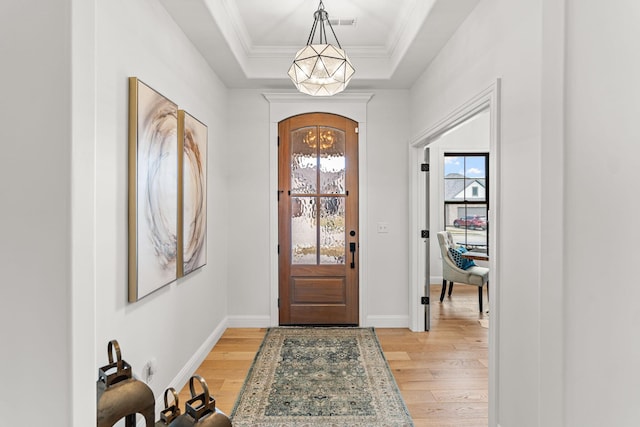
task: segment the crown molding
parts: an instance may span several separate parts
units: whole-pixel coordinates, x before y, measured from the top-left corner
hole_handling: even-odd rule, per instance
[[[315,97],[295,91],[282,91],[274,92],[269,91],[261,93],[264,98],[271,103],[289,103],[312,102],[316,101],[320,102],[345,103],[368,103],[374,95],[373,93],[359,92],[344,92],[328,97]]]
[[[392,45],[388,46],[388,58],[392,65],[393,73],[406,54],[417,35],[432,11],[437,0],[416,0],[413,4],[408,14],[395,22],[403,24],[403,31],[396,32],[397,38]]]

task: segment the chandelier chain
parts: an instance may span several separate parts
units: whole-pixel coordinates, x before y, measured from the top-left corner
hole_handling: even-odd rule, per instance
[[[314,21],[313,25],[307,41],[307,45],[313,44],[313,40],[319,24],[319,44],[328,43],[328,39],[326,33],[325,22],[327,23],[339,48],[343,49],[340,43],[330,22],[322,0],[320,2],[318,8],[314,14]]]

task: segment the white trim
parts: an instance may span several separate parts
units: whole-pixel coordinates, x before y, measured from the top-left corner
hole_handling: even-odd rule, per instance
[[[228,326],[228,319],[226,318],[218,324],[218,325],[197,350],[178,373],[170,382],[165,389],[171,387],[179,392],[187,383],[198,368],[203,362],[224,333]],[[155,413],[158,413],[165,409],[163,399],[157,398],[155,405]],[[136,427],[146,427],[145,418],[137,417],[140,418],[136,423]]]
[[[283,113],[282,110],[288,108],[276,104],[305,104],[306,108],[311,108],[306,112],[315,112],[319,110],[310,107],[324,104],[334,106],[339,103],[344,104],[352,104],[363,103],[366,105],[373,96],[373,93],[357,93],[343,92],[330,97],[314,97],[295,91],[286,91],[282,92],[264,92],[263,95],[268,102],[274,107],[270,110],[272,119],[276,118],[272,115],[274,114],[279,118],[278,122],[296,114],[304,114],[299,112],[292,114]],[[361,117],[349,117],[354,120],[359,121],[365,121],[366,115],[366,110],[356,112],[365,115]],[[299,108],[293,107],[296,112]],[[355,112],[350,109],[350,113]]]
[[[266,315],[259,316],[257,315],[255,316],[227,316],[227,323],[228,321],[227,327],[232,328],[265,328],[271,326],[271,317]]]
[[[368,316],[366,322],[367,326],[377,328],[404,328],[408,327],[409,321],[409,316],[399,315],[377,315],[373,316]]]
[[[96,351],[96,291],[97,285],[96,192],[97,100],[96,71],[96,0],[81,1],[73,0],[65,15],[71,18],[71,108],[70,115],[71,147],[70,216],[71,238],[70,293],[71,315],[70,369],[71,377],[67,389],[71,394],[70,425],[74,427],[88,426],[96,422],[97,401],[95,395],[95,367],[99,366]],[[4,401],[0,406],[4,408]]]
[[[286,118],[305,113],[320,112],[342,115],[358,122],[359,132],[359,229],[360,233],[359,240],[359,323],[362,327],[368,325],[367,315],[368,311],[367,298],[368,276],[368,239],[367,233],[368,227],[367,216],[368,212],[367,181],[367,133],[366,129],[367,115],[367,103],[373,97],[372,93],[343,93],[330,97],[314,97],[291,91],[293,92],[266,92],[262,94],[269,103],[270,115],[269,148],[269,159],[270,165],[269,182],[270,200],[269,204],[270,264],[270,325],[275,326],[279,324],[278,299],[278,257],[277,253],[278,239],[278,210],[276,194],[278,189],[277,164],[278,159],[277,152],[278,123]]]
[[[486,108],[493,104],[493,98],[497,96],[494,92],[498,91],[500,78],[497,81],[453,111],[447,116],[429,128],[424,130],[414,137],[410,143],[412,147],[417,148],[424,147],[442,135]]]
[[[177,390],[181,390],[193,374],[199,368],[220,338],[228,327],[228,320],[226,318],[218,324],[218,325],[195,352],[183,367],[169,384],[167,387],[172,387]]]
[[[567,76],[567,22],[566,11],[567,5],[565,0],[542,0],[542,55],[540,161],[541,168],[538,172],[540,180],[540,241],[539,254],[540,260],[538,305],[539,339],[539,371],[540,375],[538,388],[539,408],[539,424],[548,427],[559,427],[564,426],[566,394],[565,375],[566,351],[565,286],[556,286],[566,284],[567,272],[564,266],[566,223],[572,220],[565,217],[565,192],[568,188],[565,179],[565,155],[567,132],[565,121],[567,115],[566,82]]]
[[[500,182],[501,172],[500,165],[501,131],[500,102],[501,80],[497,79],[489,95],[490,101],[489,105],[490,113],[490,150],[489,167],[492,178],[489,186],[491,197],[489,209],[490,209],[488,220],[495,225],[490,227],[489,244],[493,251],[493,255],[489,263],[490,272],[489,281],[492,287],[492,297],[489,301],[490,310],[493,320],[488,332],[489,338],[489,426],[498,424],[499,384],[499,342],[500,330],[501,290],[500,286],[502,282],[499,267],[499,262],[501,255],[501,249],[497,243],[500,229],[500,213],[501,209],[500,198]]]
[[[498,369],[500,325],[500,290],[501,276],[499,268],[500,250],[497,244],[500,227],[499,217],[500,211],[499,185],[500,175],[500,78],[431,127],[421,132],[413,138],[409,146],[409,162],[408,169],[411,175],[409,180],[410,190],[410,230],[419,230],[424,228],[425,208],[426,204],[424,179],[418,165],[423,162],[423,149],[443,134],[488,107],[490,115],[490,153],[489,164],[491,175],[489,186],[491,197],[489,209],[489,222],[495,226],[489,228],[489,245],[492,249],[492,255],[489,262],[491,291],[491,298],[488,303],[491,314],[491,327],[488,332],[489,338],[489,426],[497,426],[499,373]],[[415,284],[424,283],[425,268],[422,261],[425,253],[424,242],[415,232],[411,232],[409,238],[410,290],[409,288],[410,326],[413,331],[419,331],[420,297],[423,291]]]
[[[416,333],[424,328],[419,325],[420,313],[426,309],[419,304],[423,295],[425,271],[424,264],[419,261],[426,258],[426,248],[422,239],[417,236],[417,230],[428,229],[426,222],[426,214],[420,208],[426,206],[426,183],[419,166],[424,162],[424,147],[416,147],[409,144],[408,166],[409,180],[409,228],[409,288],[408,292],[409,300],[409,328]]]

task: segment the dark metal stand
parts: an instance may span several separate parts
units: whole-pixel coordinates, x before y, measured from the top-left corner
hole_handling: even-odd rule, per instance
[[[118,342],[114,340],[108,343],[108,354],[109,364],[99,369],[99,377],[97,383],[97,427],[111,427],[124,418],[126,427],[134,427],[136,423],[136,414],[140,413],[145,417],[146,427],[154,427],[155,400],[151,389],[144,383],[132,378],[131,366],[122,359]],[[116,361],[113,357],[113,350],[116,354]]]
[[[425,331],[429,331],[430,329],[430,296],[424,297],[422,297],[427,299],[424,305],[424,317]],[[426,293],[428,296],[430,292],[428,285],[425,287],[427,288]]]

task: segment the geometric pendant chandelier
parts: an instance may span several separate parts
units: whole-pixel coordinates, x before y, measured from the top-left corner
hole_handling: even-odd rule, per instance
[[[300,92],[314,96],[330,96],[344,91],[355,71],[349,59],[340,44],[328,18],[328,13],[325,11],[323,1],[320,0],[318,9],[314,14],[314,22],[306,46],[298,51],[288,73],[296,87]],[[325,27],[325,23],[327,23],[338,47],[328,43]],[[314,43],[314,39],[317,29],[319,34],[319,43]]]

